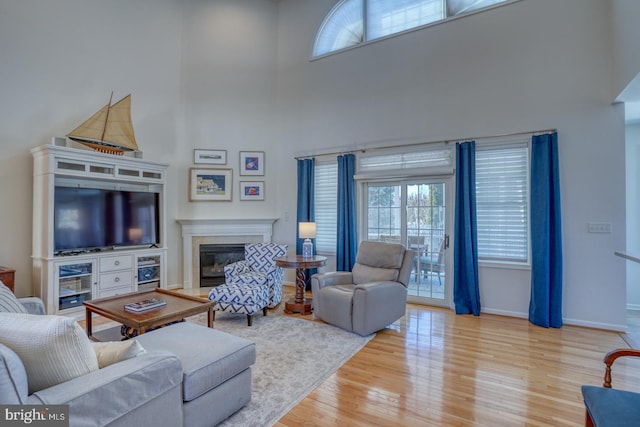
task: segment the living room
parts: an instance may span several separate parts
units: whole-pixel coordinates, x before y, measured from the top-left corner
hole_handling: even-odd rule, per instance
[[[178,219],[276,218],[272,240],[296,246],[296,156],[380,146],[487,137],[555,128],[559,137],[564,253],[563,313],[565,324],[620,331],[627,329],[626,308],[640,306],[640,300],[629,299],[627,262],[613,253],[631,247],[626,232],[631,219],[626,217],[625,136],[624,105],[614,103],[640,70],[640,57],[631,46],[639,32],[629,21],[640,14],[637,5],[631,1],[573,0],[521,0],[456,21],[436,25],[311,61],[311,51],[319,25],[336,2],[332,0],[194,0],[84,1],[76,0],[12,2],[3,0],[0,24],[2,68],[1,187],[5,200],[0,263],[16,269],[16,295],[32,295],[32,159],[29,150],[66,134],[107,101],[112,90],[115,98],[133,93],[132,117],[143,159],[167,163],[167,278],[173,288],[183,282],[182,245]],[[530,278],[528,271],[480,266],[480,284],[483,312],[525,318],[528,310]],[[227,168],[233,168],[234,193],[232,202],[190,202],[188,176],[194,149],[227,149]],[[264,201],[243,201],[237,196],[239,151],[265,152]],[[587,233],[588,222],[611,223],[611,233]]]

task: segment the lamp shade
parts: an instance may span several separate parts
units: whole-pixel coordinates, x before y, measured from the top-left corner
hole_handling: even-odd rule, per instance
[[[300,238],[315,238],[316,236],[316,223],[314,222],[300,222],[299,225],[298,233]]]

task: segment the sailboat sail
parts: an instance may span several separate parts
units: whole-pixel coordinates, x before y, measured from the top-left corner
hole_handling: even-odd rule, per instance
[[[97,150],[114,154],[121,154],[125,151],[133,151],[138,149],[134,134],[130,111],[131,107],[131,95],[127,95],[119,101],[114,104],[109,103],[72,131],[67,136],[73,140]]]

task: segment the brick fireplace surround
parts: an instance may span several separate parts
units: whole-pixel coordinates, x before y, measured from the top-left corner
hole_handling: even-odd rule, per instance
[[[182,245],[183,255],[182,259],[183,281],[182,285],[185,289],[200,288],[199,278],[200,274],[199,246],[206,244],[235,244],[271,242],[273,225],[277,219],[268,218],[266,219],[227,219],[223,220],[205,219],[182,219],[176,220],[181,226]]]

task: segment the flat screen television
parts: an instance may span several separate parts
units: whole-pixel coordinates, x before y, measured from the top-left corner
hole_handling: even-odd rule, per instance
[[[154,192],[56,186],[54,197],[54,250],[58,252],[96,250],[109,248],[133,246],[151,246],[159,243],[159,194]]]

